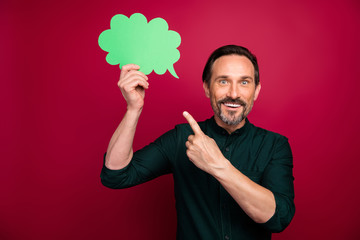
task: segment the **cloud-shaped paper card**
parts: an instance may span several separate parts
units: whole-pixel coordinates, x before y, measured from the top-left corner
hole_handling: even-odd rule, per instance
[[[179,78],[176,73],[173,64],[178,61],[180,57],[180,53],[177,48],[181,42],[181,37],[177,32],[170,30],[166,21],[161,18],[155,18],[148,22],[145,16],[139,13],[135,13],[129,18],[122,14],[118,14],[112,17],[110,24],[110,29],[105,30],[99,35],[98,42],[100,48],[107,52],[106,61],[113,66],[119,64],[120,68],[127,64],[133,63],[140,66],[140,70],[145,74],[150,74],[153,70],[158,74],[162,75],[168,70],[174,77]]]

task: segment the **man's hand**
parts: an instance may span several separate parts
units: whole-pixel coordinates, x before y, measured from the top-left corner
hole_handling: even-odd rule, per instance
[[[189,158],[197,167],[206,172],[214,176],[216,170],[223,169],[228,165],[229,161],[224,157],[216,143],[214,139],[211,138],[204,134],[198,124],[195,120],[188,112],[184,112],[183,115],[189,123],[195,135],[190,135],[186,144],[187,149],[186,153]]]
[[[123,66],[121,70],[120,78],[118,82],[118,85],[127,103],[128,110],[141,110],[144,104],[145,90],[149,88],[148,78],[145,74],[139,71],[140,66],[133,64],[129,64]]]

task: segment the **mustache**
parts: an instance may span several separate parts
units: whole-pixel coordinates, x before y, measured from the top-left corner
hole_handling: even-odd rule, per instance
[[[244,107],[247,105],[246,102],[239,98],[233,99],[229,97],[226,97],[226,98],[219,100],[218,103],[222,104],[226,103],[230,103],[239,104]]]

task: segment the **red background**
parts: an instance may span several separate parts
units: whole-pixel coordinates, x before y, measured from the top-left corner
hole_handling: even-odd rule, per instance
[[[145,106],[138,128],[134,146],[136,150],[179,123],[185,122],[181,113],[186,109],[199,121],[212,116],[211,107],[202,90],[201,75],[206,59],[215,48],[227,44],[244,45],[253,51],[259,59],[262,91],[249,118],[254,124],[287,136],[293,149],[296,196],[296,214],[290,226],[281,234],[274,234],[274,239],[359,239],[358,224],[360,194],[358,189],[359,159],[359,104],[360,4],[355,0],[317,1],[212,1],[43,1],[4,1],[0,3],[0,28],[1,110],[0,239],[174,239],[176,228],[176,217],[171,176],[164,176],[145,184],[125,190],[110,190],[101,185],[99,176],[102,165],[102,158],[110,138],[125,110],[125,104],[117,87],[119,68],[106,63],[105,54],[97,44],[99,34],[109,27],[111,17],[120,13],[128,16],[137,12],[144,14],[148,20],[158,17],[166,19],[171,29],[179,32],[183,40],[180,46],[181,58],[174,66],[180,80],[167,73],[163,75],[150,74],[150,88],[147,92]]]

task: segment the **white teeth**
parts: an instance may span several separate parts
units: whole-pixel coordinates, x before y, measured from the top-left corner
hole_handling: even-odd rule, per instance
[[[226,103],[223,104],[226,106],[236,108],[242,106],[240,104]]]

